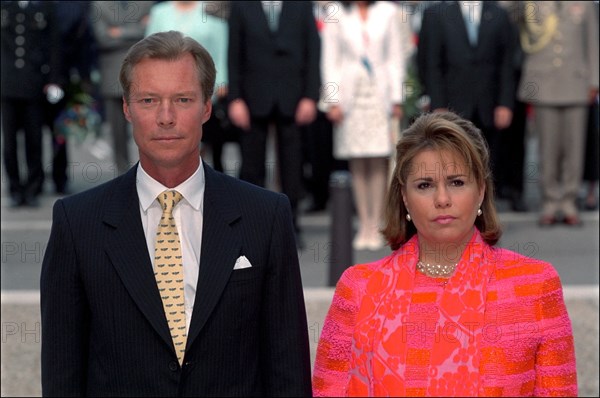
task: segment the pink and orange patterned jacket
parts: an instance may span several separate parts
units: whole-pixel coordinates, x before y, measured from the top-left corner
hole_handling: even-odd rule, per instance
[[[574,344],[571,323],[564,303],[560,278],[551,264],[504,249],[493,248],[482,241],[479,232],[475,230],[471,257],[465,259],[462,276],[453,276],[447,285],[413,271],[398,277],[398,273],[413,270],[418,259],[418,241],[416,236],[389,256],[372,263],[353,266],[344,272],[337,285],[335,295],[324,324],[317,352],[313,376],[313,392],[315,396],[378,395],[433,396],[471,395],[476,396],[577,396],[577,383]],[[488,267],[485,275],[480,318],[484,322],[476,341],[467,348],[445,355],[455,362],[468,360],[474,372],[469,374],[464,366],[444,378],[433,365],[435,356],[432,333],[443,309],[439,307],[440,297],[449,290],[457,296],[479,293],[467,289],[469,274]],[[384,333],[395,334],[376,322],[381,313],[388,317],[398,314],[396,323],[386,323],[397,329],[404,327],[401,323],[416,320],[429,328],[424,337],[406,336],[406,348],[386,347],[384,339],[375,337]],[[410,304],[388,299],[394,288],[375,297],[370,290],[383,291],[380,286],[395,278],[400,281],[413,278],[415,284],[410,286]],[[372,302],[366,306],[377,307],[365,320],[365,304],[371,297]],[[369,334],[360,332],[364,327],[385,330]],[[394,375],[394,370],[400,368],[402,375]],[[463,254],[457,274],[465,258]],[[406,353],[392,352],[405,349]]]

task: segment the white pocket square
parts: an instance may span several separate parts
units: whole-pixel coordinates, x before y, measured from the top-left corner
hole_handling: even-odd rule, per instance
[[[252,266],[248,259],[244,256],[240,256],[236,261],[233,270],[237,270],[247,268],[253,267]]]

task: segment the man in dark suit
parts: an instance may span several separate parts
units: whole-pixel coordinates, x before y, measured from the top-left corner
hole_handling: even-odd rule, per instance
[[[294,244],[290,206],[286,197],[216,172],[200,160],[199,149],[203,124],[209,118],[216,70],[208,52],[191,38],[183,38],[179,32],[162,32],[149,36],[132,47],[124,63],[120,75],[124,93],[124,114],[133,127],[133,135],[139,150],[140,162],[122,176],[89,191],[56,201],[54,208],[53,225],[41,272],[42,356],[42,386],[44,395],[77,396],[309,396],[311,392],[307,323],[297,254]]]
[[[419,71],[431,101],[430,108],[434,111],[443,111],[449,109],[472,121],[483,131],[490,149],[493,171],[497,176],[500,132],[511,124],[515,85],[513,65],[513,57],[515,46],[511,23],[506,11],[493,1],[477,2],[462,2],[452,1],[437,3],[425,9],[419,37]]]
[[[26,205],[35,206],[39,204],[38,196],[42,191],[44,179],[42,136],[46,102],[56,102],[62,98],[64,83],[61,71],[63,67],[60,42],[59,22],[56,18],[53,2],[2,1],[1,6],[1,107],[4,163],[9,181],[10,199],[11,208]],[[23,166],[18,160],[18,134],[21,129],[25,133],[26,177],[22,182],[21,173]]]
[[[297,125],[307,125],[316,118],[316,102],[319,96],[320,76],[320,44],[311,2],[290,1],[282,2],[232,2],[229,20],[229,38],[228,61],[230,106],[229,113],[232,122],[243,130],[240,141],[242,156],[240,178],[260,186],[265,186],[265,161],[266,141],[269,125],[275,124],[277,132],[278,165],[282,191],[290,198],[297,234],[299,230],[296,220],[298,203],[302,192],[302,150],[301,133]]]

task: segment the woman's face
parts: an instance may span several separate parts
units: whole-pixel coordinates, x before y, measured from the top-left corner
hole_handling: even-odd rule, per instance
[[[447,150],[423,150],[416,155],[410,165],[410,170],[405,186],[402,191],[404,203],[417,230],[419,241],[426,244],[431,248],[441,244],[445,247],[450,244],[462,245],[468,243],[472,235],[477,212],[483,200],[484,194],[484,187],[479,187],[471,169],[471,165],[467,165],[461,156]]]

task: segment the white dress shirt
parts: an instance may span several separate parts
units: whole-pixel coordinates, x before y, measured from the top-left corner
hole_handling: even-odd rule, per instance
[[[483,5],[481,1],[459,1],[460,6],[463,16],[471,44],[476,46],[477,42],[479,29],[480,24]]]
[[[476,25],[480,25],[482,10],[483,6],[482,1],[459,1],[460,7],[464,18],[466,19],[468,18],[473,21]]]
[[[159,221],[162,215],[162,209],[157,199],[158,195],[165,190],[175,190],[183,195],[183,200],[174,208],[173,214],[179,234],[182,252],[184,279],[184,296],[186,320],[186,331],[189,331],[195,299],[199,270],[202,237],[203,215],[203,201],[205,189],[205,176],[201,160],[199,167],[193,175],[175,188],[167,188],[147,174],[140,164],[138,165],[136,186],[139,200],[141,218],[151,262],[154,267],[154,259],[155,239]]]

